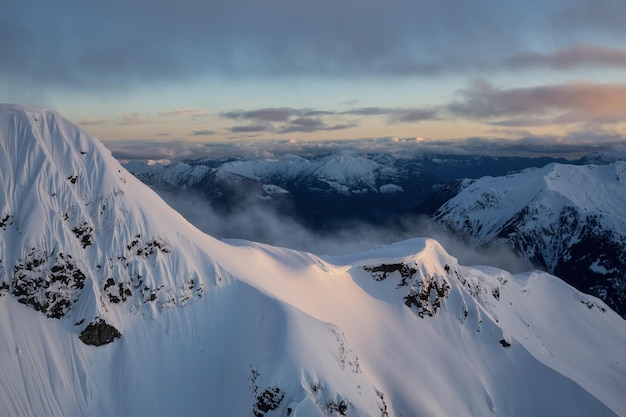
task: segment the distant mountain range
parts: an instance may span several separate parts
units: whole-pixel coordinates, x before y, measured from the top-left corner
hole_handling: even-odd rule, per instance
[[[99,142],[54,112],[1,104],[0,113],[0,400],[2,414],[13,416],[209,415],[326,417],[343,416],[416,416],[485,415],[615,416],[626,414],[625,322],[598,298],[583,294],[549,274],[538,271],[514,275],[498,268],[462,266],[433,239],[417,238],[356,254],[326,257],[244,241],[225,243],[199,231],[123,168]]]
[[[618,210],[626,198],[626,185],[619,179],[614,185],[612,176],[584,175],[580,172],[599,172],[621,164],[608,155],[592,154],[576,161],[548,158],[500,157],[446,155],[348,154],[344,153],[303,157],[294,155],[249,156],[233,160],[204,160],[166,163],[134,162],[125,166],[143,181],[164,195],[178,195],[170,202],[187,216],[184,196],[193,193],[222,214],[242,205],[258,204],[266,206],[314,230],[327,232],[347,224],[362,224],[399,230],[404,227],[402,220],[420,215],[434,216],[437,222],[472,245],[506,244],[528,261],[558,276],[582,291],[598,296],[626,318],[626,265],[625,212]],[[570,192],[551,189],[561,187],[569,187],[602,203],[591,213],[587,203],[569,199]],[[534,178],[547,176],[545,169],[560,172],[560,180]],[[505,175],[527,169],[523,175]],[[494,181],[500,191],[494,191]],[[549,197],[557,200],[547,203]],[[195,214],[189,212],[192,222]]]
[[[164,163],[134,161],[125,165],[128,170],[157,191],[177,194],[193,192],[201,196],[216,210],[227,211],[243,204],[257,203],[261,200],[286,216],[291,216],[306,226],[319,230],[331,230],[343,222],[363,221],[373,225],[391,225],[403,216],[436,210],[428,200],[439,186],[459,178],[475,178],[485,175],[501,175],[516,169],[545,165],[552,162],[565,160],[550,158],[500,158],[476,156],[464,157],[453,155],[416,156],[379,154],[337,154],[310,156],[305,157],[288,154],[223,160],[176,161]]]

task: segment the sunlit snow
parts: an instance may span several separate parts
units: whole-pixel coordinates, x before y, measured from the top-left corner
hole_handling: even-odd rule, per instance
[[[436,240],[417,238],[351,255],[326,257],[241,240],[222,242],[200,232],[130,174],[97,141],[53,112],[6,105],[0,107],[0,410],[6,416],[298,416],[613,416],[626,414],[625,321],[595,298],[581,293],[541,271],[515,275],[496,268],[461,266]],[[121,338],[100,346],[85,345],[78,337],[97,317],[120,331]],[[79,289],[71,273],[79,269],[86,276]],[[69,277],[55,280],[65,270]]]

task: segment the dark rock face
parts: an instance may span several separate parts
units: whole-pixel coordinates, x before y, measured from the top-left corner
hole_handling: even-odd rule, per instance
[[[80,240],[83,248],[90,246],[93,242],[93,228],[86,222],[82,222],[78,225],[71,229],[76,238]]]
[[[0,217],[0,229],[5,230],[6,230],[7,226],[12,224],[12,216],[9,214],[5,214]]]
[[[264,391],[257,395],[255,404],[253,408],[253,412],[256,417],[263,417],[267,412],[275,410],[279,407],[285,396],[284,392],[280,388],[276,387],[268,387]]]
[[[598,215],[584,216],[571,207],[565,207],[560,214],[558,224],[551,224],[547,227],[532,229],[523,227],[527,221],[540,217],[541,213],[536,213],[523,209],[518,216],[510,221],[498,235],[498,239],[506,242],[532,262],[543,267],[549,272],[557,276],[581,291],[598,297],[623,317],[626,317],[626,254],[626,237],[615,230],[609,230],[603,223],[602,217]]]
[[[403,298],[405,305],[410,308],[414,308],[419,317],[423,318],[427,316],[431,317],[435,315],[441,306],[441,300],[445,298],[449,294],[451,287],[446,278],[439,275],[422,275],[414,265],[412,266],[405,263],[398,263],[396,264],[384,264],[373,266],[364,266],[363,269],[371,274],[374,280],[380,282],[395,274],[398,275],[399,281],[396,287],[397,289],[404,288],[408,289]],[[446,266],[446,272],[449,273],[449,266]]]
[[[99,346],[111,343],[122,336],[120,332],[114,327],[101,319],[97,319],[91,323],[80,333],[79,339],[84,343],[88,345]]]
[[[17,262],[14,268],[12,280],[10,287],[12,295],[22,304],[28,305],[52,318],[62,318],[67,314],[78,297],[84,285],[86,278],[85,274],[78,268],[72,256],[61,253],[55,256],[43,251],[38,251],[33,248],[28,254]]]

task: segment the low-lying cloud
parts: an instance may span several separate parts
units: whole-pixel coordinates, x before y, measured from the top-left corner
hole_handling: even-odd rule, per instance
[[[481,248],[472,248],[455,235],[448,233],[425,217],[407,217],[401,220],[397,226],[377,227],[366,223],[350,222],[337,226],[334,230],[322,232],[309,229],[287,215],[279,213],[259,200],[255,202],[253,198],[224,213],[213,210],[207,201],[189,191],[179,195],[163,194],[164,199],[193,224],[201,230],[219,239],[244,239],[299,250],[311,252],[320,255],[341,255],[363,251],[390,244],[394,242],[417,237],[429,237],[438,240],[451,255],[456,256],[460,263],[468,265],[489,265],[499,267],[512,272],[520,272],[533,269],[532,265],[522,259],[507,247],[495,245]]]
[[[108,141],[104,142],[116,158],[123,161],[152,159],[187,160],[198,159],[207,157],[216,159],[242,156],[295,154],[305,156],[342,153],[378,153],[401,154],[408,157],[432,154],[451,155],[518,156],[554,156],[575,159],[594,152],[604,152],[617,156],[626,157],[623,151],[626,135],[618,131],[594,127],[590,129],[573,130],[564,136],[532,136],[523,130],[495,129],[494,133],[515,134],[519,139],[472,137],[463,139],[445,140],[429,140],[421,138],[406,138],[390,137],[349,140],[304,141],[288,140],[272,140],[260,141],[252,139],[218,143],[201,143],[178,140],[140,140]]]

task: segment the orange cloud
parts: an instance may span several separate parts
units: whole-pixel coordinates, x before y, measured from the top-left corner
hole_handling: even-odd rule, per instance
[[[492,124],[511,126],[534,126],[550,124],[605,123],[618,123],[626,121],[626,84],[622,83],[603,84],[587,82],[578,82],[555,85],[508,89],[497,88],[484,81],[479,81],[471,88],[460,91],[462,99],[449,104],[446,109],[455,115],[471,119],[488,119],[508,117],[513,119],[491,121]]]

